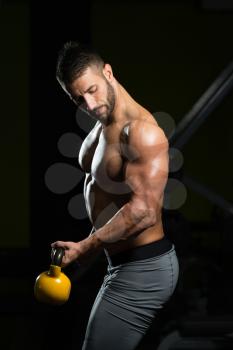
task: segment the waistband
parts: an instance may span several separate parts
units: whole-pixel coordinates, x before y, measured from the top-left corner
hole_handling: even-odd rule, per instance
[[[107,256],[108,260],[110,259],[111,262],[113,266],[116,266],[122,264],[139,260],[141,260],[158,256],[167,252],[171,249],[173,245],[171,241],[164,236],[163,238],[157,241],[141,246],[125,251],[109,256]]]

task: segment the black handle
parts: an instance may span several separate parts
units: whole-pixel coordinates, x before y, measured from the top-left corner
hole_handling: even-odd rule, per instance
[[[60,247],[56,247],[58,248],[52,248],[51,255],[51,263],[52,265],[61,266],[63,255],[64,257],[64,248]]]

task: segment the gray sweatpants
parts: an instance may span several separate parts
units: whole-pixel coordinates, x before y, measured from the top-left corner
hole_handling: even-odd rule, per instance
[[[177,283],[179,271],[179,267],[174,245],[172,249],[161,255],[154,257],[122,264],[118,266],[113,267],[110,262],[107,273],[92,308],[87,328],[82,350],[131,350],[135,349],[161,308],[173,293]]]

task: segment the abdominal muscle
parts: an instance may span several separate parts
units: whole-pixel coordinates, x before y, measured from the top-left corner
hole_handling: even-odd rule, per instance
[[[91,174],[87,174],[84,186],[84,194],[86,205],[87,211],[94,228],[97,230],[103,226],[118,212],[121,207],[127,203],[130,197],[130,193],[124,194],[114,194],[104,191],[97,185],[96,181],[92,178]],[[122,240],[118,242],[110,244],[107,248],[108,253],[112,255],[131,248],[144,245],[155,241],[161,239],[164,235],[162,221],[160,216],[160,220],[155,225],[148,228],[138,234],[131,237],[126,240]]]

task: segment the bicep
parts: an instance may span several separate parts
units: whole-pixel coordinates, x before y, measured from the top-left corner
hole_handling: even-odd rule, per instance
[[[145,133],[144,129],[144,135],[137,131],[135,135],[132,135],[130,146],[131,152],[131,159],[127,161],[125,168],[125,180],[132,191],[132,200],[140,201],[150,206],[154,206],[159,203],[161,204],[161,200],[163,196],[164,189],[166,185],[168,174],[168,143],[166,138],[162,131],[157,128],[155,128]]]

